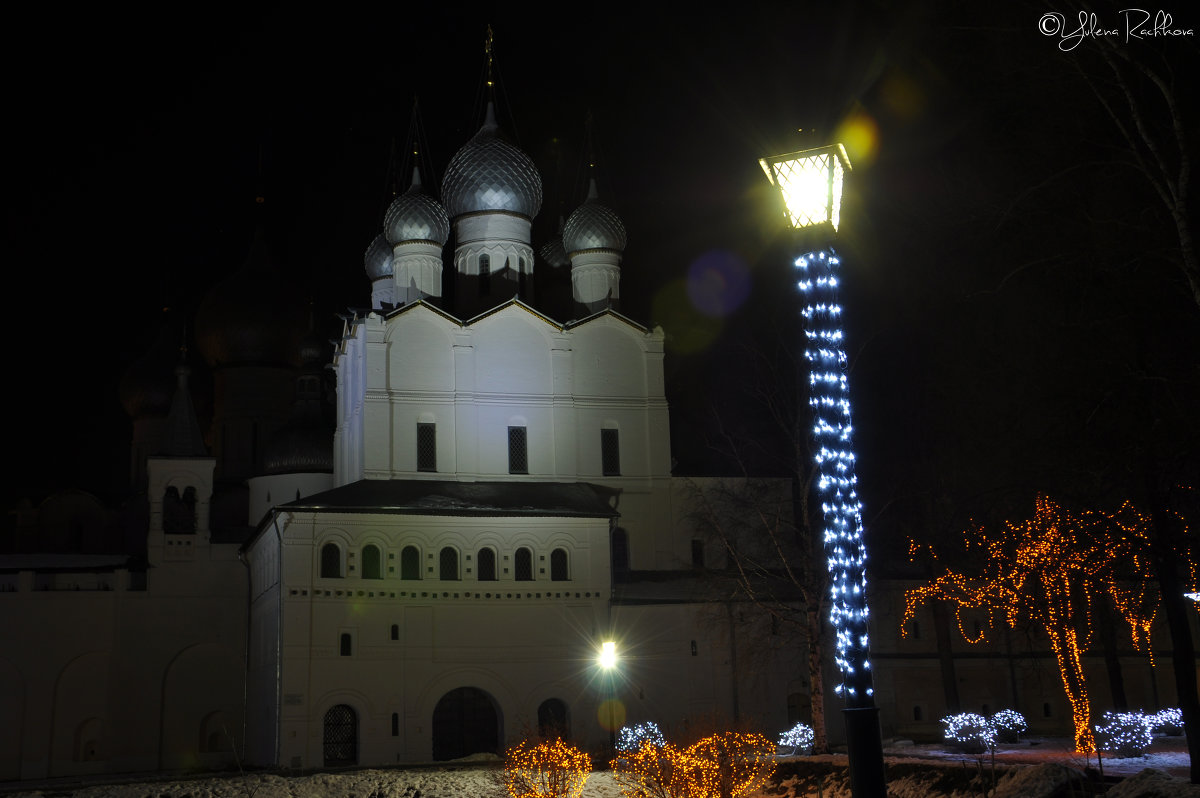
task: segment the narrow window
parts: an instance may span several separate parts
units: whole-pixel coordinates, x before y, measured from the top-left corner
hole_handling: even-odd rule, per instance
[[[555,548],[551,554],[551,577],[552,581],[565,581],[569,579],[568,570],[568,555],[566,550],[562,548]]]
[[[479,296],[485,296],[490,293],[490,256],[485,254],[480,256],[479,261]]]
[[[399,641],[399,624],[392,624],[390,628],[390,639],[393,641]]]
[[[617,575],[624,575],[629,571],[628,532],[622,528],[615,528],[611,536],[611,561],[613,573]]]
[[[497,577],[496,572],[496,557],[495,550],[491,548],[483,548],[479,550],[477,557],[477,579],[480,581],[495,581]]]
[[[406,546],[401,553],[401,578],[405,580],[418,580],[421,578],[420,573],[420,555],[418,549],[414,546]]]
[[[915,619],[912,624],[912,630],[911,635],[913,639],[917,640],[921,639],[920,628],[919,622]]]
[[[509,473],[516,474],[528,474],[527,446],[527,431],[525,426],[510,426],[508,429]]]
[[[923,712],[921,707],[914,705],[913,710],[913,721],[923,721]]]
[[[391,718],[391,736],[395,737],[399,736],[399,713],[392,713]]]
[[[340,636],[340,656],[346,657],[351,656],[352,650],[352,636],[348,633],[342,633]]]
[[[1047,718],[1051,717],[1052,713],[1051,712],[1051,705],[1047,702],[1043,704],[1043,716]]]
[[[515,577],[516,581],[533,581],[533,576],[532,553],[530,549],[522,547],[517,549],[515,553]]]
[[[341,578],[341,554],[340,549],[335,543],[327,543],[322,547],[321,554],[321,567],[320,574],[322,578]]]
[[[601,436],[602,475],[607,476],[616,476],[621,475],[619,443],[619,431],[615,429],[601,429]]]
[[[452,547],[447,546],[442,548],[440,552],[440,561],[439,578],[443,580],[456,580],[459,578],[458,573],[458,560],[457,551]]]
[[[432,472],[437,472],[436,449],[436,425],[432,423],[417,423],[417,471]]]
[[[382,579],[380,550],[375,545],[368,545],[363,548],[362,555],[362,577],[368,579]]]
[[[704,554],[703,541],[699,539],[691,539],[691,551],[692,567],[700,569],[704,567]]]

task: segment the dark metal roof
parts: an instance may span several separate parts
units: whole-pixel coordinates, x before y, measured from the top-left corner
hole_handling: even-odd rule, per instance
[[[366,479],[281,505],[281,509],[293,511],[346,512],[427,515],[476,516],[571,517],[611,518],[619,515],[605,499],[608,489],[588,483],[572,482],[511,481],[389,480]]]

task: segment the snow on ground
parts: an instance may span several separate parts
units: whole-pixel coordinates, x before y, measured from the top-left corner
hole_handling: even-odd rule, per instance
[[[220,778],[198,777],[132,781],[88,784],[63,780],[20,788],[22,792],[8,792],[4,798],[508,798],[500,777],[499,759],[493,756],[479,756],[435,766],[354,770],[297,776],[257,773]],[[1068,741],[1037,739],[998,749],[996,759],[998,777],[993,789],[990,756],[982,758],[934,745],[889,744],[885,749],[889,798],[981,798],[988,789],[988,798],[1049,798],[1064,782],[1083,780],[1085,771],[1097,771],[1097,759],[1074,755]],[[1181,740],[1177,743],[1156,744],[1147,757],[1127,759],[1104,758],[1101,764],[1108,783],[1106,798],[1200,798],[1200,786],[1187,783],[1190,761]],[[779,758],[776,779],[753,798],[814,798],[820,789],[821,798],[851,798],[844,754]],[[623,798],[620,787],[608,770],[592,772],[580,798]]]

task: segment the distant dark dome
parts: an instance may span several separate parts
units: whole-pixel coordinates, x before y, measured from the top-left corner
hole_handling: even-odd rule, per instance
[[[570,261],[566,253],[563,243],[561,235],[555,235],[552,239],[546,242],[538,252],[543,261],[551,267],[556,268],[570,265]]]
[[[182,344],[182,330],[179,324],[164,311],[158,335],[148,351],[130,364],[121,377],[118,388],[120,401],[127,415],[132,419],[167,417],[176,388],[175,368],[180,361],[180,348]]]
[[[371,242],[364,254],[364,266],[368,279],[372,282],[376,280],[393,274],[393,251],[384,233],[379,233]]]
[[[446,210],[433,198],[424,191],[418,170],[414,169],[412,184],[408,190],[394,199],[386,211],[384,223],[384,235],[389,244],[422,241],[444,246],[450,235],[450,222]]]
[[[292,288],[292,283],[274,269],[268,253],[262,227],[258,226],[249,256],[242,268],[213,287],[200,303],[195,320],[195,333],[198,349],[210,367],[237,365],[295,365],[299,339],[305,327],[305,307]]]
[[[501,139],[494,117],[493,107],[489,103],[486,123],[450,160],[443,180],[442,195],[446,211],[451,219],[473,212],[504,211],[521,215],[531,219],[536,216],[542,201],[541,177],[533,161],[519,149]]]
[[[303,472],[331,473],[334,469],[333,456],[333,427],[309,420],[296,419],[274,433],[266,444],[263,466],[264,474],[269,475]]]
[[[627,241],[626,231],[622,221],[615,212],[597,201],[594,182],[590,189],[588,199],[568,217],[563,230],[563,245],[568,255],[586,250],[602,249],[623,251]]]

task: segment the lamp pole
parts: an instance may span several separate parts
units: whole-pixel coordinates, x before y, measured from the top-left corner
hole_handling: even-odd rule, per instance
[[[617,661],[616,644],[612,641],[604,641],[601,646],[598,662],[607,684],[607,696],[601,716],[603,725],[608,726],[610,747],[609,752],[611,758],[615,758],[617,715],[617,709],[615,683]]]
[[[803,349],[807,364],[807,391],[813,419],[814,463],[817,470],[816,490],[824,518],[823,542],[830,579],[831,622],[836,632],[836,663],[842,679],[837,691],[842,695],[852,793],[857,798],[887,798],[878,710],[874,700],[869,654],[864,532],[857,483],[841,305],[838,300],[841,261],[832,244],[839,226],[843,178],[851,167],[843,146],[837,144],[761,159],[759,164],[783,198],[789,226],[798,233],[797,283],[802,295]]]

